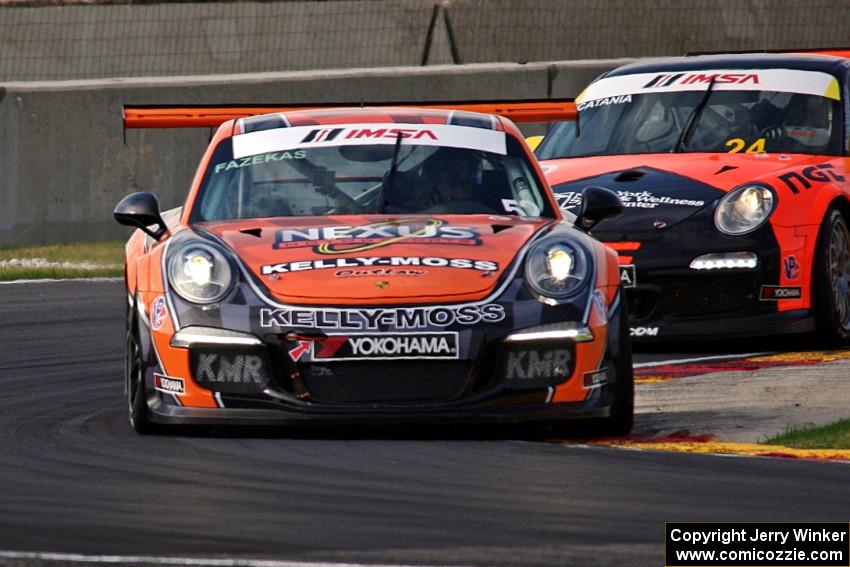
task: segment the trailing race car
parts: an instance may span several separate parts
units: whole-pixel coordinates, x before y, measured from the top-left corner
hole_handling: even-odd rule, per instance
[[[126,246],[127,320],[126,391],[132,426],[143,433],[160,424],[199,423],[285,424],[298,422],[371,423],[390,421],[555,421],[585,417],[612,433],[626,433],[632,424],[633,388],[628,324],[619,285],[617,254],[584,233],[593,224],[623,210],[618,197],[605,189],[588,189],[574,225],[559,209],[539,167],[512,122],[498,116],[456,111],[369,108],[289,112],[227,120],[218,128],[203,158],[184,207],[162,214],[153,193],[135,193],[124,198],[114,210],[119,223],[138,227]]]
[[[622,280],[627,289],[634,338],[717,337],[818,331],[832,343],[850,339],[850,182],[848,178],[848,87],[850,60],[823,54],[743,54],[684,57],[645,61],[623,66],[598,78],[576,100],[576,122],[558,122],[535,151],[563,209],[576,210],[584,187],[601,185],[617,192],[626,208],[624,214],[601,223],[592,234],[619,252]]]

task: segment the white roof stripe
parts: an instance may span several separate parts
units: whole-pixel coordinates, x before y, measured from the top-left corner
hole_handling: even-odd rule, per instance
[[[718,69],[633,74],[603,78],[591,84],[576,100],[578,104],[600,99],[625,95],[687,91],[703,91],[707,89],[712,77],[715,77],[714,90],[748,90],[786,92],[822,96],[837,100],[841,97],[838,82],[832,75],[823,72],[783,69]]]
[[[506,136],[504,132],[464,126],[431,124],[377,123],[362,124],[322,125],[304,126],[266,130],[233,136],[234,159],[276,151],[352,145],[395,144],[400,132],[402,136],[402,144],[423,145],[472,149],[506,155]]]

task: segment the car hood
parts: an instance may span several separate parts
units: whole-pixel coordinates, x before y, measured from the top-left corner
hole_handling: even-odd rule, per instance
[[[542,161],[542,167],[563,209],[577,212],[581,190],[590,185],[602,186],[618,192],[626,209],[622,215],[605,221],[599,227],[604,231],[631,233],[673,227],[707,207],[713,207],[715,202],[731,189],[749,182],[767,183],[776,191],[779,201],[795,190],[782,177],[810,167],[823,167],[824,157],[789,154],[718,154],[690,153],[685,154],[651,154],[585,157]]]
[[[481,215],[403,216],[385,215],[326,217],[289,217],[204,223],[200,226],[218,236],[278,301],[286,303],[335,305],[352,304],[414,304],[481,300],[493,291],[521,248],[538,230],[551,221],[520,219],[516,217]]]

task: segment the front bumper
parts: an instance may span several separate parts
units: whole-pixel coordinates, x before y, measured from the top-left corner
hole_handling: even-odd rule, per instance
[[[734,338],[806,333],[815,332],[815,320],[810,310],[797,310],[780,313],[752,314],[741,316],[703,318],[690,320],[652,321],[631,324],[631,333],[633,340],[644,342],[664,340],[730,339]]]
[[[741,236],[726,236],[714,229],[710,216],[704,211],[672,228],[626,235],[604,234],[603,240],[618,251],[625,280],[632,337],[638,341],[740,337],[808,332],[814,330],[807,276],[800,270],[790,280],[782,266],[789,256],[806,266],[806,239],[795,235],[795,230],[766,225],[752,234]],[[741,253],[754,253],[759,261],[755,268],[694,269],[690,267],[692,260],[707,254]],[[767,299],[764,293],[783,287],[794,291],[794,297]]]
[[[327,333],[317,329],[253,328],[236,331],[190,323],[175,334],[169,327],[152,332],[158,346],[154,357],[149,351],[148,406],[154,423],[196,423],[289,424],[307,422],[322,424],[538,422],[572,418],[607,417],[613,402],[616,374],[610,361],[622,351],[618,334],[607,329],[619,329],[619,302],[612,306],[604,321],[597,306],[563,305],[550,307],[531,299],[519,298],[505,307],[506,318],[500,322],[450,327],[441,331]],[[436,351],[417,351],[417,359],[398,359],[393,352],[378,360],[356,359],[361,354],[377,356],[377,343],[371,337],[391,338],[388,347],[402,346],[404,337],[421,339],[415,348],[422,349],[427,341]],[[354,348],[350,339],[370,337],[369,344]],[[174,393],[161,389],[179,383]],[[589,320],[581,323],[585,309]],[[517,321],[527,322],[517,331]]]
[[[153,422],[162,424],[272,426],[311,425],[357,425],[361,426],[399,424],[481,424],[504,423],[539,423],[554,422],[570,419],[603,418],[610,416],[610,400],[602,397],[581,402],[549,404],[544,403],[495,406],[485,404],[451,408],[427,408],[419,407],[389,408],[355,408],[342,406],[331,408],[313,408],[280,406],[276,409],[260,408],[193,408],[168,405],[157,399],[149,404],[149,415]]]
[[[163,423],[201,423],[288,424],[306,422],[334,424],[358,423],[542,421],[607,416],[613,400],[606,374],[590,373],[605,377],[600,384],[586,384],[587,368],[595,369],[602,363],[593,351],[606,352],[599,347],[603,337],[585,342],[557,339],[511,342],[496,338],[484,343],[482,335],[469,331],[483,340],[474,360],[446,360],[316,361],[307,356],[301,362],[289,356],[302,340],[269,334],[255,344],[213,345],[189,345],[180,347],[188,356],[189,376],[185,377],[186,388],[215,391],[216,408],[188,407],[179,396],[148,395],[148,404],[153,421]],[[569,399],[564,403],[552,403],[556,392]],[[323,347],[313,346],[313,354]]]

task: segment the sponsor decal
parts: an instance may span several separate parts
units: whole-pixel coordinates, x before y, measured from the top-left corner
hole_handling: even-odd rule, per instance
[[[666,196],[657,196],[648,191],[616,191],[625,207],[636,208],[655,208],[659,205],[681,206],[692,207],[701,207],[705,205],[705,201],[699,200],[679,199]]]
[[[360,270],[351,269],[341,270],[334,273],[335,276],[343,278],[350,277],[375,277],[398,276],[416,277],[425,275],[429,272],[427,270],[409,269],[376,268]]]
[[[238,160],[244,157],[282,151],[306,150],[313,148],[359,145],[393,145],[399,137],[407,144],[421,146],[451,147],[489,152],[506,155],[506,136],[504,132],[467,126],[438,124],[421,124],[369,123],[329,127],[313,126],[303,126],[265,130],[240,134],[233,137],[233,147],[234,159]]]
[[[602,323],[607,323],[608,319],[608,309],[606,300],[604,294],[600,290],[596,289],[592,295],[592,300],[595,307]]]
[[[351,330],[379,330],[385,327],[397,329],[417,329],[433,327],[448,327],[454,325],[474,325],[480,323],[498,323],[505,319],[504,306],[497,304],[484,305],[468,305],[460,307],[421,307],[386,309],[379,308],[367,309],[327,310],[316,310],[281,308],[282,309],[264,308],[259,309],[260,326],[264,328],[309,328]]]
[[[171,394],[182,395],[185,393],[185,385],[183,379],[171,377],[156,373],[154,373],[154,386],[155,390]]]
[[[648,327],[643,326],[639,327],[630,327],[630,336],[635,337],[653,337],[658,336],[659,331],[659,327]]]
[[[625,208],[631,208],[654,209],[660,205],[669,206],[701,207],[705,205],[705,202],[701,200],[695,200],[674,198],[666,196],[657,196],[648,191],[645,190],[641,191],[616,191]],[[574,208],[581,204],[581,193],[576,192],[556,193],[557,202],[560,208],[567,210]]]
[[[789,188],[793,194],[798,194],[801,189],[809,189],[813,186],[812,182],[820,184],[825,182],[834,181],[845,182],[845,177],[833,171],[835,165],[829,164],[822,164],[820,165],[807,167],[799,171],[791,171],[777,177]]]
[[[430,128],[367,127],[366,127],[354,128],[313,129],[308,132],[300,142],[302,144],[328,142],[332,141],[342,134],[341,138],[346,140],[357,139],[388,139],[394,142],[398,138],[416,140],[422,139],[439,140],[437,134]]]
[[[583,374],[583,386],[587,389],[591,389],[600,387],[608,383],[608,368],[602,368],[597,370]]]
[[[154,301],[151,309],[151,313],[150,317],[151,325],[154,330],[159,330],[164,325],[168,314],[165,296],[159,296]]]
[[[800,272],[799,265],[794,255],[790,255],[783,259],[784,270],[786,279],[791,280],[797,280]]]
[[[786,132],[789,137],[807,138],[811,137],[815,137],[817,134],[816,130],[812,129],[809,130],[805,129],[796,129]]]
[[[399,267],[413,266],[418,267],[441,267],[459,269],[472,269],[487,272],[499,271],[499,264],[493,261],[458,258],[427,257],[357,257],[355,258],[342,258],[323,260],[307,260],[265,265],[261,267],[261,275],[271,275],[313,270],[372,267],[380,266]]]
[[[663,87],[669,87],[677,84],[681,85],[698,84],[702,84],[707,85],[713,82],[716,84],[759,84],[759,77],[758,73],[746,73],[742,72],[730,73],[691,72],[689,73],[667,74],[660,74],[655,76],[646,83],[642,88]]]
[[[312,247],[314,252],[325,255],[334,255],[363,252],[386,246],[405,242],[419,244],[444,244],[478,246],[482,243],[479,234],[474,228],[449,226],[444,220],[433,218],[426,219],[401,219],[358,226],[338,226],[298,229],[280,229],[275,234],[274,249],[284,249]]]
[[[540,378],[562,378],[569,372],[572,355],[569,350],[560,349],[558,350],[531,350],[509,351],[505,368],[505,376],[507,380],[512,381],[534,380]]]
[[[578,207],[582,203],[581,193],[575,192],[567,192],[563,193],[556,193],[555,195],[558,206],[563,210],[570,210]]]
[[[313,357],[313,361],[319,362],[349,360],[414,359],[458,359],[458,332],[441,332],[440,333],[398,334],[330,335],[326,338],[316,341]]]
[[[333,140],[345,130],[342,128],[336,128],[330,129],[324,128],[326,129],[313,129],[308,132],[301,141],[302,145],[311,142],[316,143],[323,142],[329,142]]]
[[[238,160],[230,160],[226,162],[222,162],[215,165],[213,172],[214,175],[220,173],[253,165],[257,165],[272,162],[295,159],[303,159],[307,156],[303,150],[289,152],[270,152],[263,154],[252,156],[243,157]]]
[[[194,374],[197,380],[206,384],[205,385],[218,383],[225,384],[265,384],[266,378],[262,356],[245,354],[228,355],[211,353],[199,353]]]
[[[636,287],[636,270],[635,265],[631,264],[628,264],[619,266],[620,278],[620,283],[623,288],[632,288]]]
[[[288,354],[293,361],[293,362],[297,362],[306,354],[312,351],[312,341],[308,340],[298,340],[296,347],[288,351]]]
[[[628,94],[629,95],[624,95],[608,97],[577,104],[576,107],[579,112],[587,109],[591,109],[603,106],[624,104],[632,102],[632,95]]]
[[[760,293],[760,301],[776,301],[788,299],[800,299],[802,296],[802,287],[771,286],[764,285],[766,286],[761,286]]]
[[[322,366],[313,364],[306,368],[306,373],[313,376],[320,377],[333,377],[334,373],[332,369],[326,366]]]

